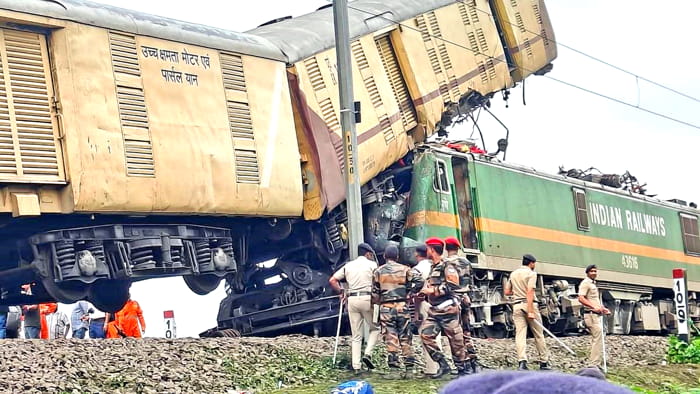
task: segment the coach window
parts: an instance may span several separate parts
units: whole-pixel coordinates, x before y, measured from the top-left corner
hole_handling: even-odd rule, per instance
[[[683,238],[686,254],[693,255],[700,255],[700,235],[698,227],[698,218],[697,216],[680,213]]]
[[[572,188],[574,198],[575,214],[576,214],[577,226],[578,230],[587,231],[590,229],[588,214],[587,210],[586,195],[585,190],[577,188]]]
[[[441,160],[436,160],[435,165],[434,188],[436,192],[445,193],[450,193],[450,187],[447,175],[447,171],[445,162]]]

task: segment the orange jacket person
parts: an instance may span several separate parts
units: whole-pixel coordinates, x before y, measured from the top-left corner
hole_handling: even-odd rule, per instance
[[[46,320],[46,315],[57,312],[57,303],[43,303],[39,304],[40,318],[41,325],[40,334],[40,339],[49,339],[49,332]]]
[[[141,338],[143,332],[145,332],[145,322],[142,310],[137,302],[129,299],[122,309],[114,314],[107,314],[105,328],[106,338],[119,338],[128,337]]]
[[[126,337],[141,338],[146,328],[143,312],[140,306],[136,301],[129,299],[125,305],[117,314],[117,323]]]
[[[105,322],[104,326],[105,338],[118,338],[123,337],[119,332],[120,330],[117,325],[117,320],[116,322],[117,315],[114,313],[105,313]]]

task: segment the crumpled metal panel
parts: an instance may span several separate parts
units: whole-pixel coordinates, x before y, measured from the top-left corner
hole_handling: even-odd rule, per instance
[[[335,43],[333,24],[333,11],[330,7],[309,14],[251,30],[248,33],[267,38],[282,50],[287,57],[288,63],[293,64],[334,47]],[[348,3],[348,21],[351,39],[358,38],[414,17],[419,14],[457,2],[453,0],[358,0]]]

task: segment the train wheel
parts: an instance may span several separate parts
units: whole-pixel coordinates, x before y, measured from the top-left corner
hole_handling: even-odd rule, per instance
[[[230,338],[236,338],[241,337],[241,333],[238,331],[234,329],[221,329],[223,330],[218,330],[213,333],[212,337],[219,338],[229,337]]]
[[[216,289],[219,285],[222,278],[215,275],[208,274],[210,275],[187,275],[182,277],[190,290],[199,295],[205,295],[211,292]]]
[[[41,282],[46,292],[58,302],[68,304],[72,303],[85,298],[88,292],[88,285],[81,282],[56,282],[53,268],[48,266],[47,273],[47,277],[42,278]]]
[[[129,292],[130,282],[122,280],[101,280],[92,284],[89,289],[87,297],[90,302],[98,309],[104,312],[113,313],[121,310],[128,300],[130,296]]]

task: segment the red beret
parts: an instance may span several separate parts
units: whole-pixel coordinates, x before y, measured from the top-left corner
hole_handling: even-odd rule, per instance
[[[451,237],[447,237],[444,241],[446,245],[453,245],[459,247],[460,247],[460,243],[458,239],[456,237],[452,237],[452,236]]]
[[[430,237],[426,239],[425,244],[428,245],[435,245],[444,246],[444,244],[443,240],[437,237]]]

